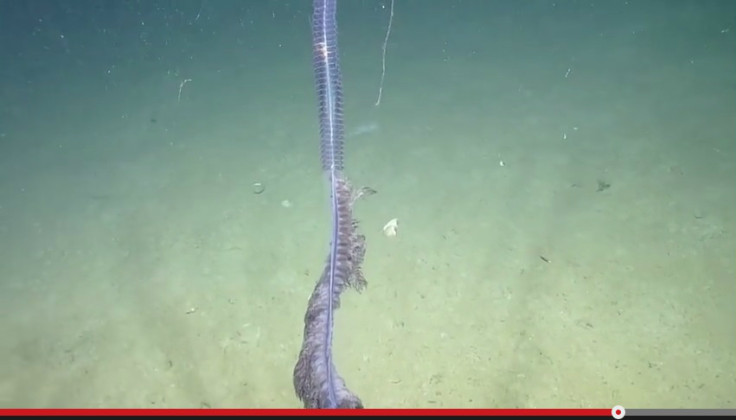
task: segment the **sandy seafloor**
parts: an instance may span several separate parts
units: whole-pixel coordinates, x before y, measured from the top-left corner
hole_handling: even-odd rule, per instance
[[[711,11],[698,15],[691,7],[665,15],[652,12],[628,25],[530,18],[523,25],[504,15],[475,22],[469,12],[463,29],[442,32],[414,14],[397,13],[388,54],[383,103],[375,106],[386,11],[341,38],[346,106],[346,172],[354,183],[378,190],[355,207],[368,243],[364,269],[369,285],[362,294],[346,291],[337,318],[334,352],[339,372],[369,407],[736,407],[736,38],[732,15],[719,24]],[[199,48],[197,58],[178,64],[131,51],[108,72],[69,41],[68,49],[27,54],[25,67],[4,69],[0,110],[0,407],[299,407],[290,378],[300,345],[306,302],[326,257],[329,226],[325,184],[321,172],[308,28],[301,15],[281,41],[240,52],[231,45]],[[391,218],[399,218],[398,236],[388,239],[380,228]],[[240,28],[222,29],[215,37],[230,40]],[[422,37],[433,28],[439,31],[437,43]],[[262,194],[252,193],[255,181],[266,186]],[[545,42],[555,33],[567,41]],[[360,40],[358,28],[372,37]]]

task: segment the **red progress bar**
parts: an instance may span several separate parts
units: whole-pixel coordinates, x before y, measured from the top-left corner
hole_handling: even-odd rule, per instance
[[[611,408],[605,409],[374,409],[352,410],[315,410],[293,409],[4,409],[0,410],[0,415],[9,416],[138,416],[382,416],[527,416],[554,416],[561,417],[580,416],[611,417]]]

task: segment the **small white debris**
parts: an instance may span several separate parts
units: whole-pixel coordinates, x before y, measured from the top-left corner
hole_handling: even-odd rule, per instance
[[[383,230],[385,236],[390,237],[395,237],[397,234],[398,224],[398,220],[397,218],[393,218],[384,225]]]

